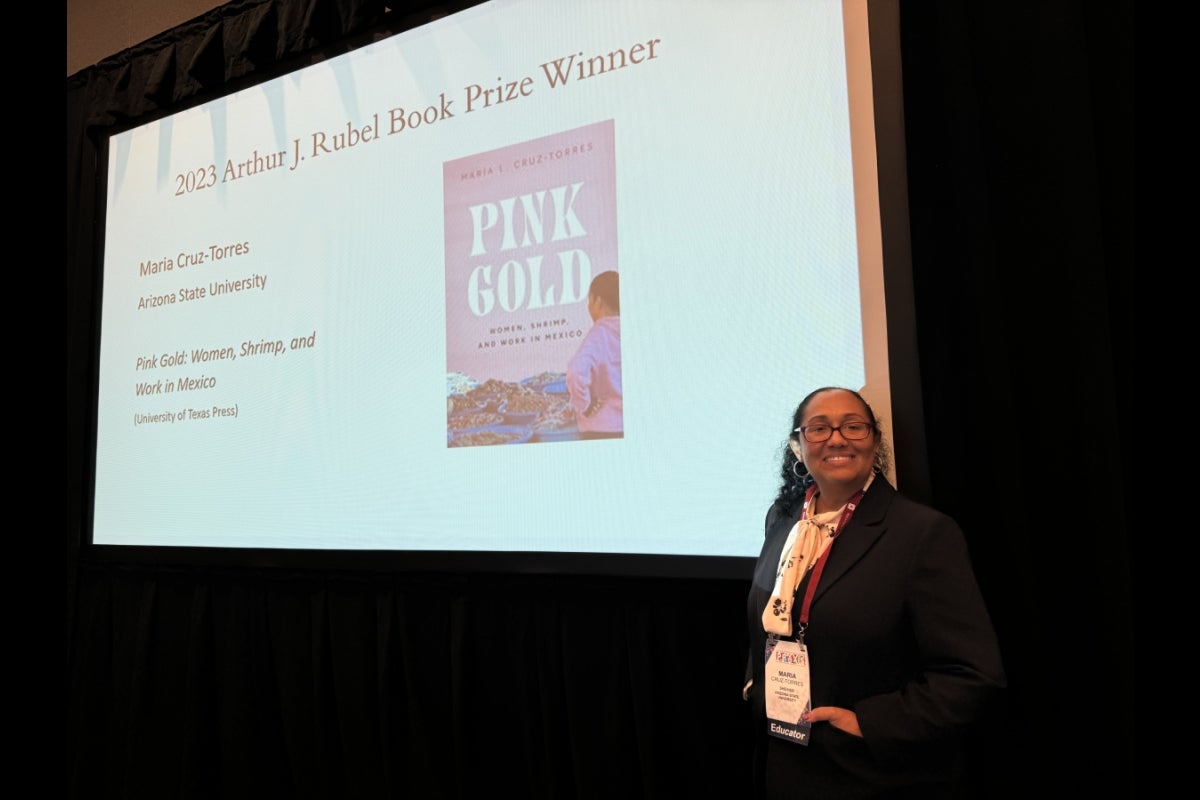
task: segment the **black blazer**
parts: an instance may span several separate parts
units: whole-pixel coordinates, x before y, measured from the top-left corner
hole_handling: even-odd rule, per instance
[[[863,736],[860,740],[825,723],[815,724],[807,747],[766,737],[762,612],[771,595],[782,548],[802,509],[769,509],[765,537],[747,602],[750,649],[747,678],[755,680],[749,694],[759,748],[757,760],[775,780],[812,781],[835,788],[840,776],[857,787],[895,788],[952,783],[961,772],[962,736],[1006,682],[995,633],[977,584],[961,529],[951,517],[904,497],[878,476],[832,547],[813,600],[805,642],[808,647],[812,706],[840,706],[856,712]],[[799,585],[794,603],[797,620],[808,577]]]

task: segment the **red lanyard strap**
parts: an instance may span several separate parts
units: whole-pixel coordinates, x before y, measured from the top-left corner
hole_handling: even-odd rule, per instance
[[[834,539],[824,551],[814,566],[808,582],[804,598],[802,603],[797,634],[801,641],[808,625],[809,613],[813,598],[824,567],[838,536],[853,515],[864,494],[864,490],[860,489],[848,501],[834,531]],[[807,519],[809,506],[816,491],[816,485],[809,487],[801,520]]]

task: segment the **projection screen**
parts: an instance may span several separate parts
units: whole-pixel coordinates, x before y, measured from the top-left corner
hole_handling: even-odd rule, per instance
[[[386,553],[394,565],[454,564],[455,554],[488,554],[505,570],[569,555],[573,568],[676,570],[673,564],[745,566],[758,552],[792,412],[807,391],[829,383],[863,389],[890,431],[893,406],[866,2],[848,0],[591,2],[492,0],[211,101],[112,133],[106,151],[91,543],[127,552],[141,547],[204,553]],[[597,316],[588,290],[603,273],[616,273],[619,311]]]

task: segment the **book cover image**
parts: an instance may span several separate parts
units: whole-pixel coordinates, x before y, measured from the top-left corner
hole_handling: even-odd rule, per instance
[[[447,386],[447,447],[462,447],[623,437],[616,213],[614,124],[608,120],[444,162],[444,190]]]

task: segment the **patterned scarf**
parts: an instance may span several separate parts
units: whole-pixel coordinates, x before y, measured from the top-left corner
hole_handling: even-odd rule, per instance
[[[792,607],[796,588],[803,577],[812,567],[832,541],[836,531],[835,525],[841,514],[841,508],[809,518],[806,514],[793,527],[784,545],[771,599],[761,615],[765,632],[786,636],[793,635]]]
[[[811,516],[809,512],[819,493],[806,500],[801,518],[791,530],[782,550],[772,597],[762,613],[763,628],[767,633],[790,637],[794,632],[793,608],[796,589],[803,577],[811,570],[837,534],[837,524],[846,506]],[[872,472],[863,488],[864,492],[871,484],[875,476]]]

